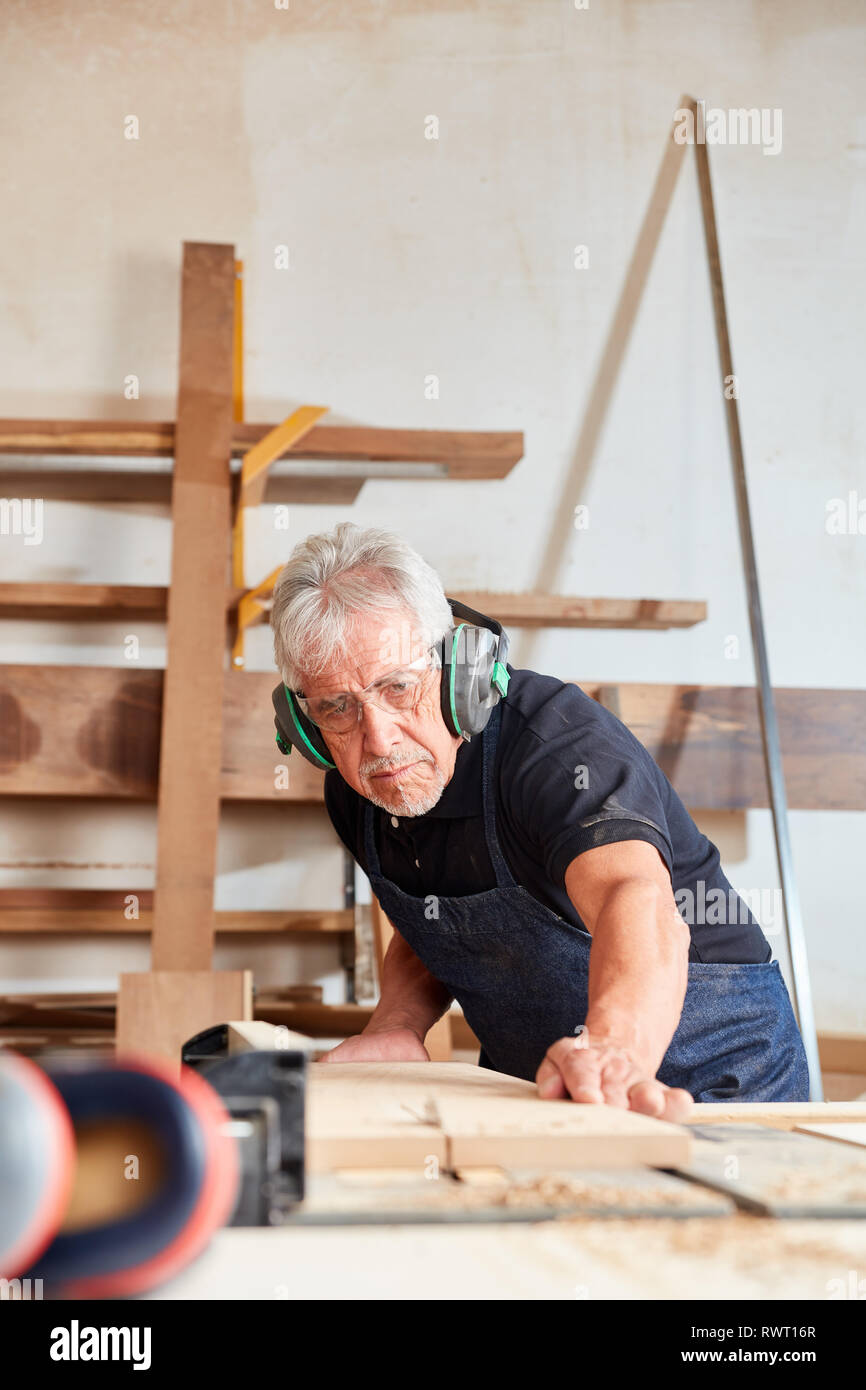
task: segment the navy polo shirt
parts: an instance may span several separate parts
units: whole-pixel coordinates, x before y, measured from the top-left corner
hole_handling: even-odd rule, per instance
[[[690,961],[761,963],[771,959],[771,948],[755,917],[722,873],[718,849],[698,828],[655,760],[622,722],[577,686],[554,677],[508,666],[510,681],[502,713],[494,772],[496,823],[500,846],[514,877],[533,897],[570,922],[584,926],[565,889],[565,872],[574,858],[596,846],[637,839],[655,846],[669,869],[676,903],[691,932]],[[458,746],[454,771],[437,805],[421,816],[397,816],[374,806],[375,835],[382,874],[411,896],[467,896],[494,888],[497,883],[485,842],[482,814],[482,734]],[[365,872],[363,824],[366,801],[333,769],[323,779],[326,807],[337,834]]]

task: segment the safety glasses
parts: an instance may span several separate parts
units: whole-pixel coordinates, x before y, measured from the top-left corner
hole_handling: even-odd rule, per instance
[[[299,706],[308,719],[325,732],[347,733],[356,728],[361,716],[361,706],[368,701],[378,707],[393,713],[403,714],[414,711],[433,671],[441,668],[438,648],[432,647],[415,661],[381,676],[362,691],[355,693],[343,691],[327,692],[308,697],[298,692],[293,692]]]

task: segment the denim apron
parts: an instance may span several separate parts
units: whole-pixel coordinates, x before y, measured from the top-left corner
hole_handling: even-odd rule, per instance
[[[497,881],[495,888],[464,896],[412,897],[382,875],[375,842],[373,802],[365,804],[364,831],[367,871],[373,891],[387,917],[429,971],[457,1000],[482,1049],[479,1065],[533,1081],[548,1046],[562,1037],[573,1035],[586,1019],[591,935],[539,902],[512,876],[496,836],[493,774],[502,708],[497,703],[482,735],[482,789],[484,834]],[[810,1096],[805,1052],[777,960],[758,964],[688,963],[688,984],[680,1021],[657,1074],[660,1082],[688,1090],[696,1101],[804,1101]]]

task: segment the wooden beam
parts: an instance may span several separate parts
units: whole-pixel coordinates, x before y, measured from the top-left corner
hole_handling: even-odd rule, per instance
[[[50,582],[1,582],[0,587],[0,618],[9,619],[74,621],[78,619],[99,620],[138,619],[142,621],[165,621],[168,589],[164,586],[85,584]]]
[[[158,670],[10,665],[0,668],[0,795],[100,797],[153,801],[156,791],[163,673]],[[755,691],[750,687],[643,685],[618,683],[622,718],[664,769],[687,806],[699,809],[738,809],[767,806]],[[790,804],[795,809],[866,810],[866,691],[780,688],[776,694]],[[271,692],[278,680],[277,672],[225,672],[223,681],[224,719],[222,754],[209,750],[219,768],[221,797],[226,800],[322,802],[323,775],[295,754],[282,755],[275,744]],[[603,683],[584,679],[580,686],[593,696]]]
[[[761,741],[757,694],[754,687],[635,685],[619,683],[620,718],[653,756],[689,808],[742,809],[769,805]],[[789,803],[793,809],[866,809],[866,691],[777,688],[775,693]],[[582,688],[594,696],[600,687],[593,682],[581,681]]]
[[[755,1124],[781,1130],[790,1131],[805,1123],[833,1123],[866,1122],[866,1102],[853,1100],[822,1102],[776,1102],[727,1104],[716,1102],[694,1104],[684,1124],[691,1125],[720,1124],[726,1125],[734,1123]]]
[[[451,595],[473,609],[495,618],[505,626],[530,629],[547,628],[656,629],[693,626],[707,619],[706,601],[662,599],[589,598],[543,593],[512,593],[481,591],[460,591]]]
[[[601,628],[662,629],[692,626],[707,619],[707,606],[704,601],[584,598],[555,595],[486,593],[481,591],[459,592],[451,594],[463,603],[496,618],[506,626],[521,628]],[[165,620],[168,589],[164,586],[115,585],[45,582],[0,582],[0,617],[11,618],[70,620],[79,617],[99,619],[133,616],[155,620]],[[227,590],[226,605],[233,610],[252,595],[264,600],[272,595],[274,576],[249,591],[235,586]],[[258,620],[265,621],[268,615],[263,609]],[[243,624],[247,628],[255,624],[253,619]]]
[[[172,503],[173,538],[159,768],[156,885],[152,946],[153,970],[201,971],[210,968],[214,933],[213,898],[220,802],[220,771],[212,749],[221,739],[226,638],[224,594],[227,588],[231,507],[229,467],[232,432],[235,254],[232,246],[185,242],[183,255],[179,376],[175,468]]]
[[[152,892],[143,889],[140,893],[110,890],[37,889],[0,889],[0,934],[24,934],[139,935],[152,933],[153,927]],[[354,913],[351,908],[325,911],[285,910],[225,910],[214,913],[214,931],[221,935],[309,935],[350,933],[354,931]],[[129,898],[136,899],[134,916],[127,916]]]
[[[9,468],[0,459],[0,492],[7,497],[40,497],[44,499],[97,503],[153,503],[170,504],[173,478],[172,471],[153,472],[142,469],[123,470],[29,468],[25,470]],[[363,475],[297,475],[281,471],[279,464],[269,475],[264,500],[268,504],[284,503],[349,506],[356,500],[365,480]],[[231,476],[232,501],[235,505],[240,480],[240,470],[236,469]]]
[[[289,449],[286,458],[338,462],[381,462],[410,465],[440,464],[448,477],[469,480],[504,478],[523,456],[524,440],[522,432],[391,429],[353,425],[318,425]],[[39,456],[175,458],[175,422],[141,422],[2,419],[0,423],[0,455]],[[275,425],[233,422],[229,448],[232,456],[241,457],[273,430]],[[0,469],[0,480],[5,490],[4,470]]]

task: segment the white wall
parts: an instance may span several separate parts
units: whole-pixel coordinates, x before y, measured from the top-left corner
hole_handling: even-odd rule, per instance
[[[346,518],[398,528],[440,570],[447,587],[531,588],[543,583],[572,594],[707,598],[710,621],[688,632],[515,634],[512,662],[575,678],[752,683],[749,639],[693,155],[688,154],[597,448],[580,439],[597,370],[676,106],[686,90],[715,107],[782,108],[782,152],[718,145],[711,154],[773,678],[780,685],[864,686],[865,536],[826,534],[825,503],[865,484],[863,470],[862,316],[866,135],[862,78],[866,15],[856,0],[694,3],[497,3],[293,4],[288,12],[247,0],[221,5],[191,0],[136,7],[8,5],[3,116],[4,245],[8,276],[0,412],[8,416],[164,418],[174,414],[181,240],[233,241],[245,262],[246,418],[277,421],[301,402],[329,404],[333,423],[525,430],[526,457],[503,483],[369,482],[352,508],[295,507],[288,537],[263,507],[247,529],[247,582],[258,582],[302,536]],[[860,865],[866,815],[794,812],[792,830],[820,1027],[866,1030]],[[153,881],[152,810],[127,807],[11,806],[13,840],[0,868],[3,882],[97,884]],[[164,508],[46,503],[44,544],[0,537],[2,578],[166,582],[171,532]],[[304,862],[289,862],[298,829],[294,813],[249,809],[224,816],[219,905],[340,906],[341,859],[323,812],[304,833]],[[58,981],[111,984],[118,968],[146,968],[144,944],[11,947],[0,988]],[[0,639],[11,661],[121,664],[124,628],[3,624]],[[711,819],[738,887],[776,884],[769,813],[751,812],[742,838]],[[334,947],[250,951],[262,979],[321,979],[333,998],[341,987]],[[164,662],[163,630],[141,627],[146,666]],[[249,641],[249,667],[272,669],[268,633]],[[575,504],[589,504],[589,530],[570,527]],[[124,401],[123,378],[140,376],[141,399]],[[274,269],[274,246],[289,245],[290,270]],[[573,269],[573,248],[588,245],[589,269]],[[740,636],[740,660],[725,658],[727,636]],[[123,120],[139,118],[140,139],[124,139]],[[424,396],[429,373],[440,377],[439,400]],[[439,139],[424,139],[428,116],[439,118]]]

